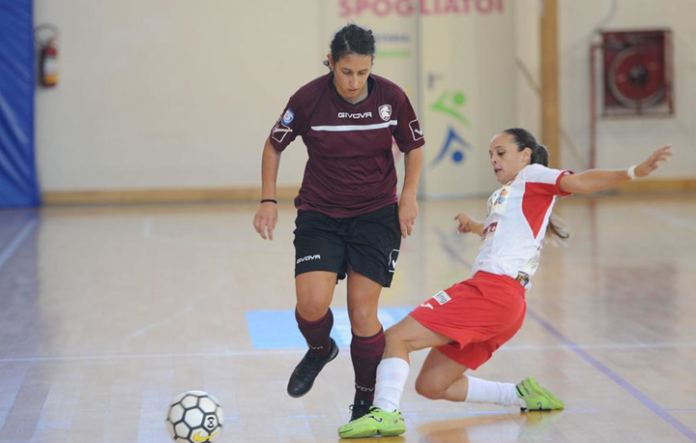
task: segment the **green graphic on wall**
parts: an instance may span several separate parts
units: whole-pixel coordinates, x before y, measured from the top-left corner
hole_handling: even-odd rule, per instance
[[[459,110],[465,106],[466,102],[466,95],[460,91],[456,91],[454,92],[443,92],[435,103],[431,105],[431,110],[445,114],[456,119],[467,127],[470,126],[469,122]]]
[[[447,156],[455,164],[463,164],[466,158],[465,150],[470,150],[474,147],[467,140],[460,135],[452,124],[449,124],[447,133],[439,153],[436,156],[428,165],[429,168],[436,168]],[[470,127],[469,122],[459,110],[465,106],[467,99],[463,91],[446,92],[442,93],[436,101],[431,105],[430,109],[445,115],[456,120],[465,126]]]

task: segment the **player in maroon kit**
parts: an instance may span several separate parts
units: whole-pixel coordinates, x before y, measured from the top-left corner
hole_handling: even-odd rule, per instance
[[[329,336],[334,321],[330,306],[337,281],[347,277],[347,302],[352,331],[351,355],[355,374],[355,393],[351,421],[368,412],[373,400],[376,372],[385,347],[384,333],[377,316],[378,301],[382,287],[390,287],[398,256],[401,239],[410,235],[418,213],[416,194],[422,163],[423,132],[408,98],[402,89],[388,80],[371,73],[375,52],[375,39],[371,31],[350,23],[335,33],[326,62],[330,72],[306,84],[292,96],[265,143],[262,164],[262,201],[254,220],[255,230],[265,239],[271,239],[277,221],[276,180],[281,154],[297,136],[301,136],[308,150],[308,159],[301,188],[294,202],[298,210],[294,243],[296,250],[296,317],[299,328],[310,348],[292,374],[288,384],[288,393],[293,397],[303,396],[309,391],[321,369],[338,355],[337,345]],[[400,201],[397,195],[397,177],[392,150],[392,138],[405,155],[405,175]]]

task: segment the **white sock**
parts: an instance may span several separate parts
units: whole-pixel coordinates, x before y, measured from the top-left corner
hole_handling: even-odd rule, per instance
[[[468,376],[468,390],[465,402],[472,403],[491,403],[504,406],[513,406],[526,407],[525,401],[517,396],[516,385],[511,383],[504,383],[488,381]]]
[[[410,366],[406,361],[399,358],[388,358],[381,361],[377,369],[374,406],[389,412],[397,411],[400,407],[400,403],[404,388],[406,382],[409,374]]]

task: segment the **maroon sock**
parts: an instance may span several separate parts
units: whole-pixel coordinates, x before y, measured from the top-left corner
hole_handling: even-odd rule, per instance
[[[360,337],[353,334],[351,345],[351,356],[355,374],[355,390],[356,388],[355,400],[364,400],[371,403],[373,401],[377,367],[382,359],[385,347],[385,335],[382,328],[378,333],[370,337]]]
[[[299,329],[306,340],[307,344],[317,356],[323,357],[329,354],[331,347],[330,333],[333,325],[333,315],[330,308],[326,315],[321,319],[314,321],[309,321],[302,318],[296,308],[295,315]]]

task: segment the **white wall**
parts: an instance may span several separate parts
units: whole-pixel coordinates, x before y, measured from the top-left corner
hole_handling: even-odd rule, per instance
[[[514,85],[516,100],[516,106],[517,126],[525,128],[536,135],[541,134],[540,77],[540,25],[542,2],[538,0],[516,0],[515,27],[515,81]]]
[[[408,42],[401,44],[379,43],[374,71],[395,81],[408,92],[425,133],[424,162],[421,184],[421,195],[430,198],[441,198],[488,195],[497,185],[488,160],[488,144],[493,134],[516,122],[514,72],[515,2],[510,0],[472,0],[449,2],[437,0],[423,0],[417,8],[417,0],[381,1],[344,0],[340,1],[326,1],[325,12],[326,22],[336,25],[350,19],[372,28],[378,36],[386,34],[403,34]],[[458,142],[446,144],[451,129],[468,145]],[[396,58],[383,55],[406,50],[411,55]],[[452,155],[461,153],[463,160],[454,162]],[[401,156],[397,154],[397,163],[401,162]],[[441,109],[433,109],[438,103]]]
[[[35,0],[36,23],[51,22],[60,27],[60,85],[52,90],[37,90],[36,123],[37,160],[42,191],[119,190],[134,188],[239,188],[260,186],[260,157],[264,140],[290,95],[309,80],[327,71],[322,63],[333,31],[346,20],[371,26],[377,32],[394,32],[390,19],[370,12],[327,20],[336,11],[339,0],[206,0],[198,3],[184,0],[60,0]],[[392,17],[408,24],[409,32],[424,34],[429,58],[457,57],[457,48],[442,47],[439,54],[429,42],[458,42],[463,57],[450,63],[449,79],[472,78],[468,84],[451,84],[452,88],[467,88],[468,102],[463,114],[477,125],[470,135],[477,150],[485,149],[492,132],[513,123],[540,134],[538,95],[513,62],[516,57],[528,67],[537,85],[539,80],[539,17],[542,0],[490,0],[504,5],[505,14],[480,14],[474,6],[488,4],[489,0],[466,1],[471,11],[441,15],[445,2],[424,0],[430,13],[416,26],[417,14]],[[599,126],[599,167],[618,167],[633,164],[661,143],[674,143],[679,159],[660,172],[660,177],[693,177],[696,170],[695,121],[694,67],[696,28],[692,21],[696,8],[694,0],[616,0],[615,12],[606,23],[606,29],[670,27],[674,31],[676,117],[668,119],[648,119],[602,122]],[[562,164],[581,171],[587,165],[589,138],[588,101],[588,47],[593,30],[611,11],[610,0],[559,0],[559,29],[562,124],[579,153],[572,156],[567,142],[562,145]],[[300,140],[282,155],[279,186],[299,185],[307,156]],[[427,109],[434,98],[419,90],[409,92],[422,114],[429,153],[441,149],[441,128],[429,127]],[[397,62],[376,60],[375,71],[409,87],[415,78],[388,72]],[[445,174],[425,170],[425,183],[458,173],[455,169]],[[433,66],[420,63],[421,81]],[[433,186],[431,195],[445,195],[442,187]],[[470,158],[485,169],[485,158]],[[344,0],[348,4],[365,4],[357,0]]]
[[[472,3],[468,14],[447,16],[431,15],[423,18],[423,93],[425,109],[423,119],[428,145],[425,169],[425,194],[433,198],[452,198],[488,195],[498,187],[489,158],[488,148],[492,136],[505,128],[516,125],[515,67],[514,61],[515,23],[515,1]],[[464,116],[464,121],[434,109],[433,105],[442,101],[444,106]],[[470,146],[460,143],[445,144],[452,131]],[[464,93],[464,105],[457,106],[453,93]],[[457,151],[463,155],[463,160],[457,163],[452,155]],[[437,80],[430,83],[427,78],[433,74]],[[489,9],[486,5],[499,5]]]
[[[696,28],[693,18],[696,14],[696,3],[692,0],[670,0],[666,1],[644,0],[559,0],[559,35],[561,115],[563,125],[585,160],[589,158],[589,45],[598,26],[608,30],[672,28],[674,40],[674,82],[675,116],[668,118],[640,118],[600,120],[598,124],[598,136],[597,167],[608,168],[621,168],[640,161],[655,149],[669,143],[673,145],[676,157],[668,166],[660,169],[654,176],[661,179],[692,177],[696,175],[696,89]],[[571,155],[568,145],[564,144],[562,153],[564,165],[579,170],[587,168],[587,163],[582,164]]]
[[[117,1],[35,0],[35,23],[52,22],[60,27],[60,83],[57,89],[38,91],[36,113],[37,155],[41,186],[44,191],[122,189],[137,188],[258,187],[260,180],[260,161],[263,142],[290,95],[303,84],[326,71],[322,62],[328,42],[319,39],[317,0],[257,1],[206,0],[198,3],[185,0],[121,0]],[[284,154],[279,185],[300,183],[306,156],[302,144]]]
[[[559,0],[558,35],[559,43],[560,106],[561,124],[564,135],[561,146],[561,165],[580,172],[589,166],[590,127],[589,108],[589,45],[597,39],[595,29],[615,30],[672,28],[674,35],[675,116],[666,118],[628,118],[598,121],[597,141],[598,145],[597,168],[621,168],[640,161],[656,148],[669,143],[673,144],[677,158],[655,174],[655,179],[693,178],[696,174],[696,94],[689,92],[695,89],[696,47],[696,26],[691,19],[696,13],[696,3],[691,0],[670,0],[666,2],[647,0]],[[533,86],[539,86],[540,44],[539,22],[544,0],[517,0],[516,17],[516,58],[528,68],[532,78],[532,86],[518,67],[516,81],[517,115],[519,125],[527,128],[536,134],[541,134],[540,104],[539,95]]]

